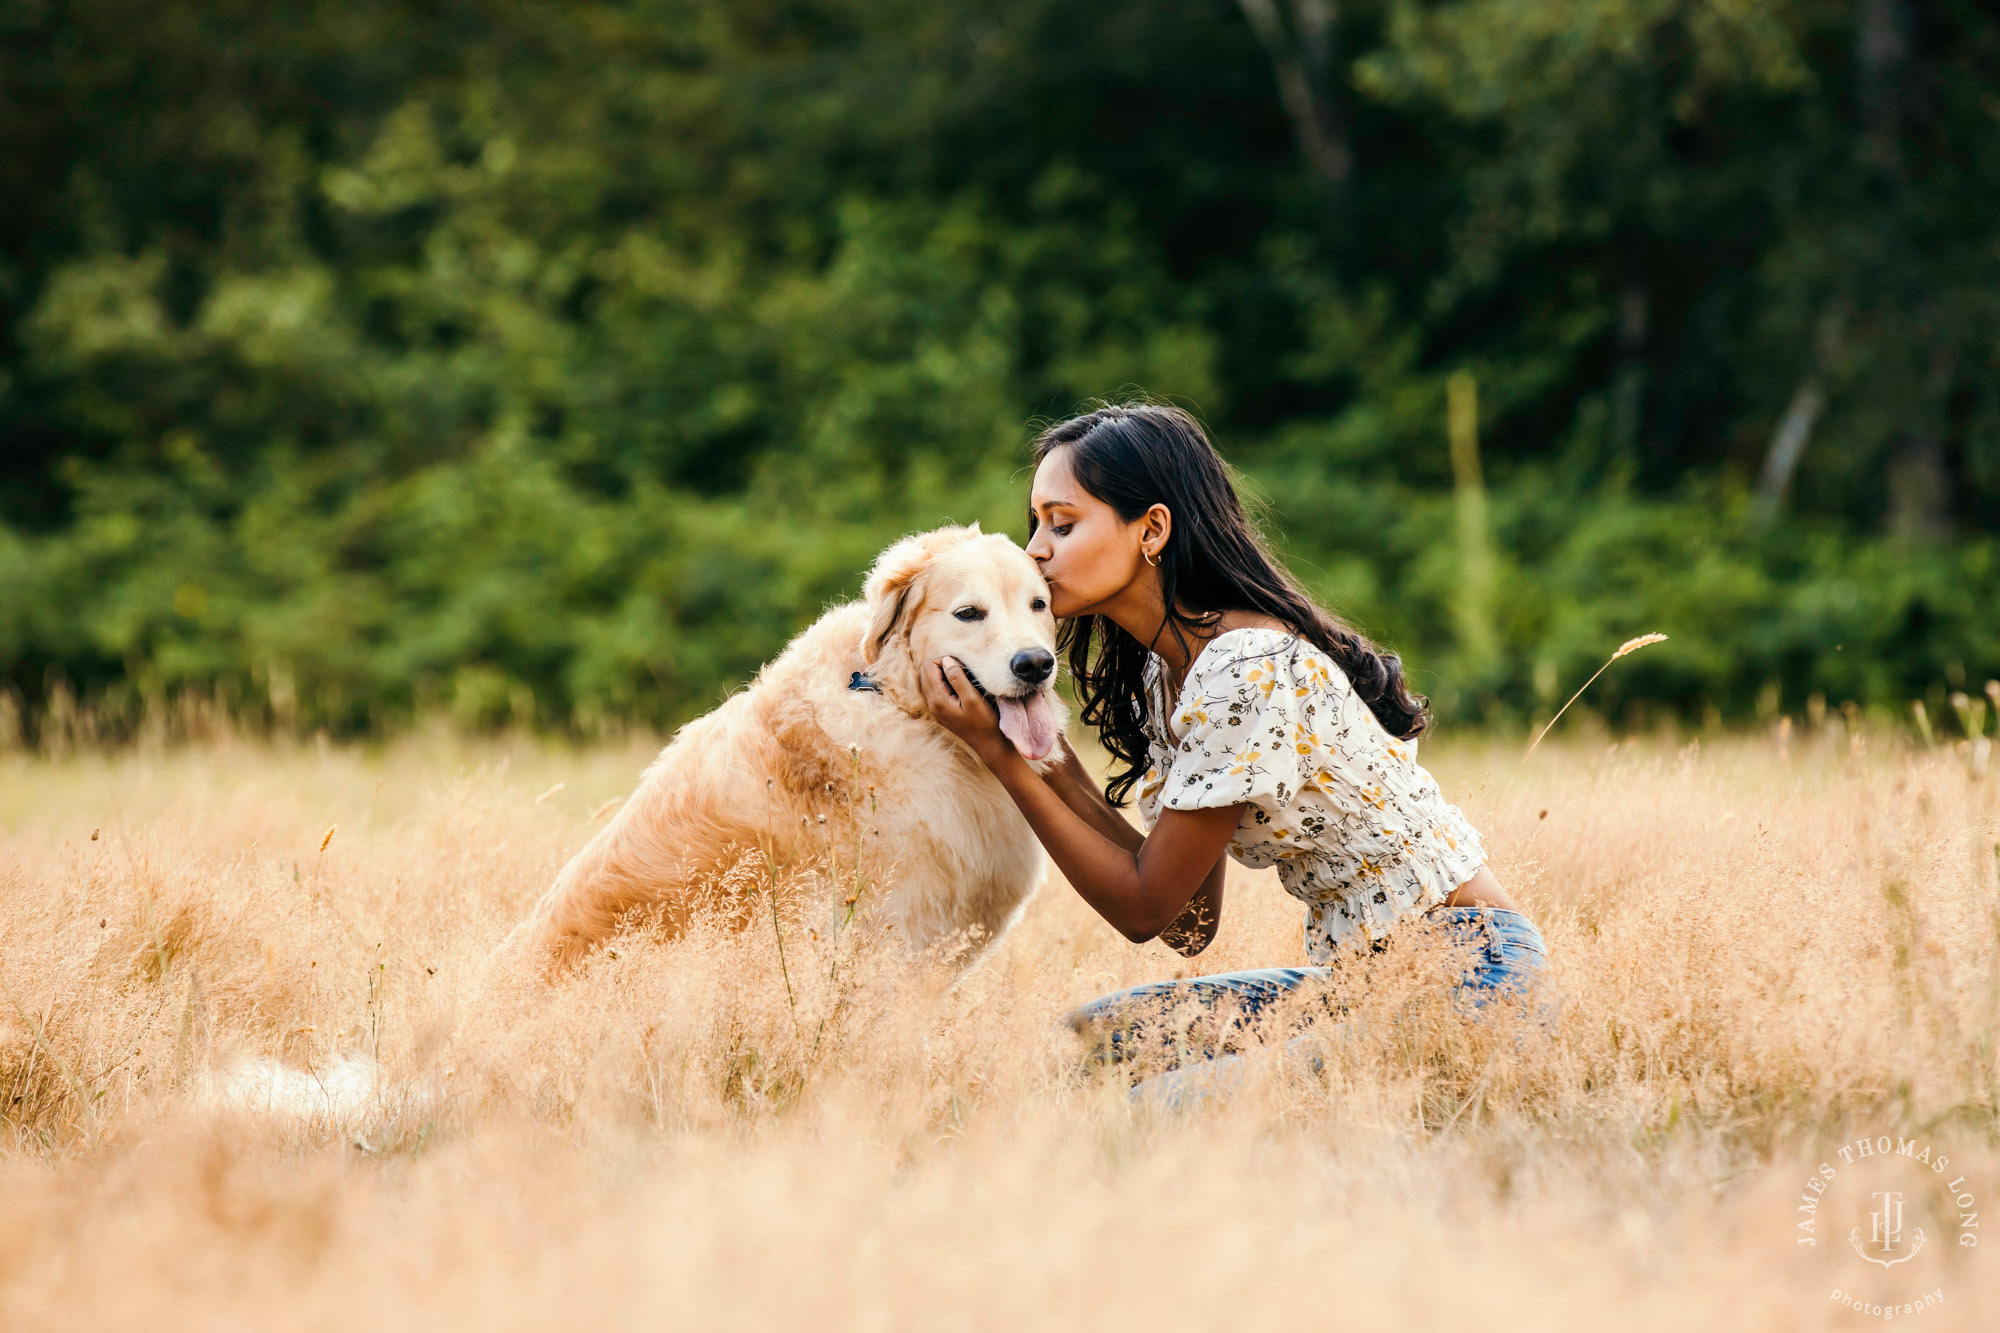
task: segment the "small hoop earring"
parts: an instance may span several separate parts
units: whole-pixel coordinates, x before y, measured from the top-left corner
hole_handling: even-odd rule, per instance
[[[1160,565],[1157,555],[1146,552],[1142,552],[1149,564],[1156,568]]]

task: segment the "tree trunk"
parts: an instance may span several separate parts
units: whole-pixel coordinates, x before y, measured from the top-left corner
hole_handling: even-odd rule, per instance
[[[1337,14],[1329,0],[1239,0],[1240,6],[1271,63],[1281,97],[1303,156],[1322,181],[1337,194],[1344,192],[1353,171],[1353,160],[1336,84]]]
[[[1944,448],[1945,410],[1957,362],[1930,301],[1923,301],[1918,325],[1930,339],[1930,370],[1904,427],[1896,433],[1887,463],[1888,527],[1893,534],[1909,540],[1932,540],[1948,532],[1954,497],[1954,481]],[[1898,223],[1908,180],[1904,144],[1917,69],[1913,63],[1912,16],[1910,0],[1857,0],[1856,47],[1857,90],[1861,119],[1861,154],[1880,175],[1888,193],[1893,223]]]
[[[1909,45],[1909,14],[1906,0],[1858,0],[1856,31],[1857,91],[1862,120],[1863,158],[1900,185],[1903,173],[1901,137]]]
[[[1641,278],[1634,276],[1627,279],[1622,295],[1619,341],[1620,361],[1614,384],[1613,421],[1613,452],[1620,459],[1637,458],[1644,422],[1646,375],[1645,351],[1649,327],[1650,303],[1648,292]]]
[[[1838,357],[1846,313],[1845,307],[1837,303],[1822,315],[1817,326],[1809,369],[1795,392],[1772,438],[1759,481],[1754,513],[1760,527],[1768,524],[1775,516],[1784,499],[1817,422],[1826,405],[1823,380]]]

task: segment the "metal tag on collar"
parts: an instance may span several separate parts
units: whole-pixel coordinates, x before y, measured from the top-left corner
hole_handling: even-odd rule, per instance
[[[878,682],[860,670],[856,670],[851,675],[847,688],[853,691],[869,691],[881,694],[881,688]]]

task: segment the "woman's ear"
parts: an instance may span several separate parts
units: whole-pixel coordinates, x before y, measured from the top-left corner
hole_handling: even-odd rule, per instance
[[[1149,563],[1157,563],[1172,533],[1172,515],[1167,506],[1157,503],[1151,506],[1141,521],[1143,525],[1140,533],[1142,552]]]

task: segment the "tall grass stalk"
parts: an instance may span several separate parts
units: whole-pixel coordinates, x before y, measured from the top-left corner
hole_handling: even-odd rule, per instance
[[[1544,738],[1560,718],[1612,663],[1651,644],[1666,641],[1668,636],[1661,633],[1654,633],[1633,638],[1622,644],[1562,706],[1536,734],[1523,756],[1523,762],[1534,753]]]

